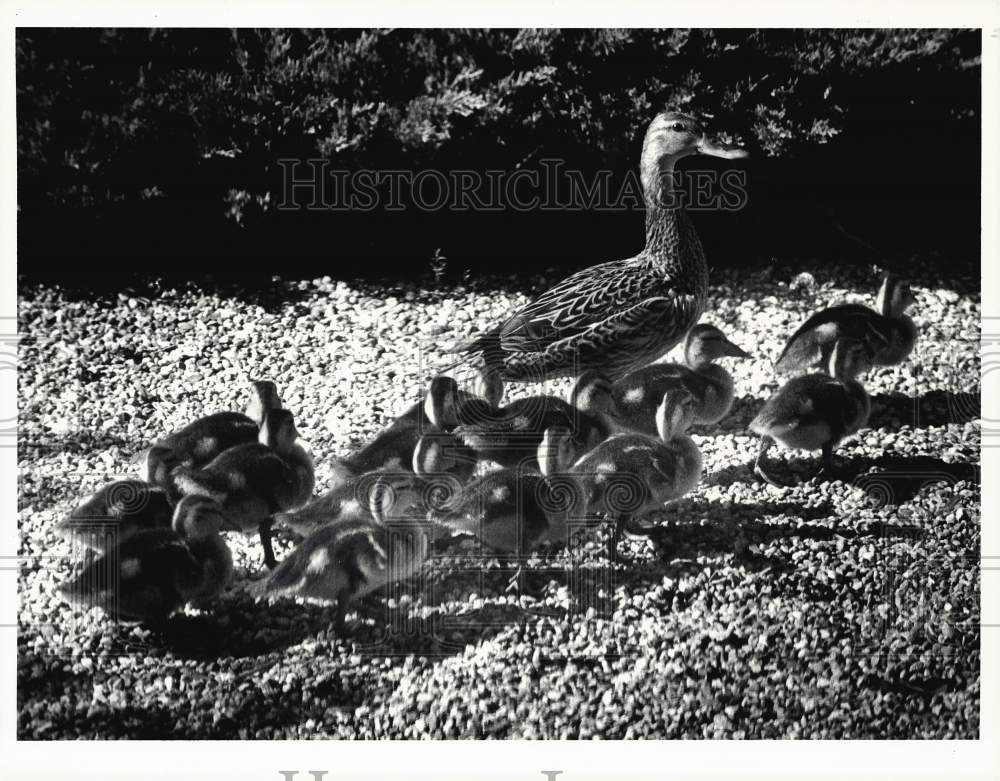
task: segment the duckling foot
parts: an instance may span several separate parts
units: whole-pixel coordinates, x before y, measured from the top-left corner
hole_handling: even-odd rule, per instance
[[[777,479],[770,475],[758,461],[754,467],[754,472],[760,479],[769,484],[776,487],[793,487],[800,483],[794,482],[784,482]]]
[[[513,575],[510,579],[505,589],[505,593],[509,593],[513,591],[519,594],[521,590],[521,585],[520,583],[522,575],[522,567],[519,565]]]

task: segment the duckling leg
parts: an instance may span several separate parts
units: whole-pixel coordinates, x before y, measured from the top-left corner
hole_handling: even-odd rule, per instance
[[[771,485],[778,487],[787,487],[787,484],[780,482],[773,477],[766,471],[763,463],[765,455],[773,444],[773,440],[769,437],[765,436],[761,438],[760,447],[754,463],[754,473],[762,480]]]
[[[519,593],[521,589],[520,582],[522,574],[522,567],[520,563],[509,581],[504,593],[508,593],[512,591]]]
[[[269,517],[259,524],[259,533],[260,539],[264,552],[264,561],[265,565],[269,570],[273,570],[277,564],[276,558],[273,550],[272,539],[272,535],[273,517]]]
[[[835,479],[839,476],[833,460],[833,444],[828,442],[823,445],[822,450],[822,465],[816,474],[816,478],[830,480]]]
[[[618,548],[622,535],[624,529],[630,524],[632,519],[630,515],[620,515],[615,519],[614,524],[608,536],[607,551],[607,556],[609,563],[613,563],[617,558]]]

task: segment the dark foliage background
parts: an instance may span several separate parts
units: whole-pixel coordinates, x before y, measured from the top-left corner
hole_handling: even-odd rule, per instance
[[[698,212],[694,216],[713,265],[834,258],[904,266],[915,253],[974,270],[979,260],[980,32],[975,30],[174,30],[20,29],[17,34],[19,269],[24,278],[87,279],[117,274],[193,277],[206,273],[358,276],[426,272],[435,253],[448,258],[446,273],[581,265],[626,256],[642,247],[642,213],[609,213],[325,212],[277,210],[281,158],[328,158],[335,169],[516,169],[556,156],[586,173],[610,168],[619,178],[636,165],[645,124],[665,104],[707,116],[712,127],[748,146],[748,207],[737,214]]]

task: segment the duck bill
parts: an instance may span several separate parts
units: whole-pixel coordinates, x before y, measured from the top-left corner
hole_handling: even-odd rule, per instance
[[[737,345],[727,340],[723,342],[723,355],[731,357],[742,358],[751,358],[752,355]]]
[[[728,159],[736,159],[748,157],[748,152],[737,145],[725,143],[715,139],[703,137],[698,146],[698,151],[703,154]]]

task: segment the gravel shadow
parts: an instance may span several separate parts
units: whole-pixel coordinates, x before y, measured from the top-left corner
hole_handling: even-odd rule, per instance
[[[922,428],[969,422],[981,418],[981,394],[964,392],[957,393],[938,389],[913,397],[901,393],[879,394],[871,398],[872,408],[867,427],[876,428],[897,429],[903,425],[909,425],[915,428]]]

